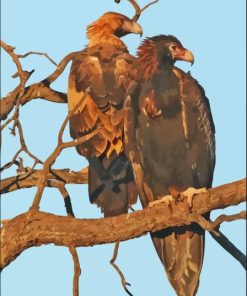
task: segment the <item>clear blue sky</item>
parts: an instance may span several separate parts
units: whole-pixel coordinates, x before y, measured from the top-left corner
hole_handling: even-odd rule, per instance
[[[179,63],[178,66],[191,71],[193,76],[202,84],[210,101],[216,127],[217,159],[214,182],[215,186],[242,178],[246,175],[245,168],[245,91],[246,83],[245,62],[245,0],[200,0],[174,1],[160,0],[160,2],[145,12],[139,20],[144,30],[144,37],[159,34],[172,34],[179,38],[185,47],[191,50],[195,56],[195,65],[191,68],[188,64]],[[126,0],[122,0],[121,5],[115,4],[113,0],[92,0],[88,1],[76,0],[64,1],[2,0],[2,39],[9,44],[16,46],[16,53],[24,53],[30,51],[38,51],[47,52],[58,63],[67,53],[82,49],[87,43],[85,36],[85,27],[107,11],[117,11],[129,16],[133,16],[133,9]],[[50,245],[30,249],[24,252],[9,266],[2,272],[2,296],[31,296],[56,295],[65,296],[72,295],[73,266],[70,253],[66,248]],[[141,238],[122,243],[117,261],[125,274],[127,280],[132,284],[131,291],[136,296],[162,295],[171,296],[175,295],[168,283],[161,265],[151,243],[149,235]],[[245,272],[241,265],[220,247],[207,235],[205,258],[198,295],[200,296],[219,295],[230,296],[234,295],[241,296],[245,295]],[[56,135],[63,119],[67,112],[67,106],[36,100],[21,108],[21,116],[27,144],[32,152],[44,160],[53,149],[56,143]],[[108,263],[112,255],[114,245],[106,245],[78,249],[82,272],[80,280],[81,295],[102,295],[119,296],[126,295],[115,272]],[[2,218],[10,218],[28,210],[37,189],[31,188],[2,196]],[[100,217],[101,213],[96,207],[89,204],[87,194],[87,186],[67,186],[71,196],[76,217]],[[36,69],[29,83],[41,80],[54,70],[54,66],[42,56],[27,57],[22,63],[26,70]],[[41,204],[41,210],[59,214],[66,215],[62,199],[55,189],[46,189]],[[243,252],[245,249],[245,223],[240,221],[223,224],[221,229]],[[74,148],[63,152],[55,164],[55,168],[67,168],[78,170],[86,166],[86,161],[77,155]],[[10,58],[3,51],[2,56],[2,96],[12,89],[18,82],[9,77],[17,71]],[[2,163],[8,162],[18,147],[18,139],[9,136],[6,129],[2,150]],[[139,36],[129,36],[124,39],[133,54],[140,41]],[[53,87],[66,92],[68,68]],[[243,204],[237,208],[223,211],[232,214],[244,208]],[[2,176],[5,177],[15,173],[15,168]],[[26,165],[32,164],[25,158]],[[147,3],[140,0],[141,5]],[[65,135],[68,139],[68,129]]]

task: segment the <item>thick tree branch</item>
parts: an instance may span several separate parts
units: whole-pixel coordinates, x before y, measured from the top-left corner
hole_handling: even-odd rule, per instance
[[[246,179],[238,181],[211,189],[194,197],[193,206],[190,213],[187,202],[173,203],[168,204],[164,202],[157,204],[150,208],[128,214],[122,215],[116,217],[100,219],[76,219],[69,217],[57,216],[52,214],[35,211],[29,211],[3,223],[1,231],[1,237],[2,241],[1,248],[1,268],[5,267],[17,257],[22,252],[30,247],[53,243],[57,245],[70,247],[89,246],[99,244],[110,243],[132,239],[143,235],[149,232],[155,232],[167,227],[186,225],[196,221],[197,217],[215,209],[223,208],[246,201]]]

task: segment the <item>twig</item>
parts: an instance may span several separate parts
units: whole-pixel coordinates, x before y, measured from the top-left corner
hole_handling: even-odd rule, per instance
[[[218,232],[220,224],[224,222],[228,222],[241,219],[246,219],[246,211],[245,211],[240,212],[240,213],[232,215],[221,215],[213,222],[204,218],[202,215],[196,214],[192,214],[191,217],[192,221],[199,224],[202,228],[208,231],[213,233],[216,236],[220,236],[219,232]]]
[[[66,148],[76,146],[88,140],[100,132],[101,128],[99,128],[93,131],[89,134],[85,136],[83,136],[73,141],[65,142],[62,141],[62,139],[63,133],[67,123],[74,113],[79,107],[82,104],[86,104],[84,100],[88,94],[89,93],[89,89],[87,89],[84,95],[75,106],[68,114],[65,119],[60,129],[58,136],[58,143],[55,149],[54,150],[46,160],[44,163],[43,168],[43,174],[41,177],[35,197],[31,208],[33,210],[38,210],[39,206],[45,186],[47,180],[47,176],[51,167],[54,163],[56,159],[64,148]]]
[[[26,172],[15,176],[0,180],[0,193],[2,196],[6,193],[12,192],[18,190],[38,186],[39,181],[43,172],[42,170],[36,170],[29,168],[25,168]],[[47,176],[47,183],[54,181],[59,181],[65,184],[88,184],[88,169],[86,168],[77,172],[71,171],[68,169],[51,169]],[[19,165],[18,161],[13,162],[17,165]]]
[[[57,66],[57,64],[52,58],[51,59],[47,53],[35,52],[36,51],[31,51],[25,54],[20,55],[19,53],[18,58],[24,58],[30,55],[41,55],[46,57],[50,62],[56,66]]]
[[[16,164],[16,160],[18,156],[22,151],[21,147],[15,154],[11,162],[9,162],[2,167],[0,168],[0,172],[2,172],[7,169],[9,168],[14,164]]]
[[[140,8],[140,7],[136,1],[134,0],[128,0],[132,5],[134,8],[136,12],[133,18],[132,19],[133,21],[137,21],[144,10],[145,10],[152,5],[158,2],[160,0],[156,0],[149,3],[142,8]],[[115,2],[119,4],[121,0],[115,0]]]
[[[225,222],[229,222],[241,219],[245,219],[246,221],[246,211],[241,211],[241,212],[236,214],[230,215],[221,215],[218,217],[217,218],[213,223],[212,221],[212,229],[217,229],[220,225],[221,223]]]
[[[3,41],[1,39],[0,43],[1,47],[10,55],[17,68],[17,72],[13,75],[11,76],[14,78],[19,77],[20,81],[20,82],[19,86],[15,89],[15,91],[17,94],[17,99],[23,95],[24,91],[25,85],[27,81],[33,72],[32,70],[31,72],[25,71],[22,68],[22,67],[21,63],[20,63],[18,55],[14,53],[15,47],[11,46],[7,44]]]
[[[77,52],[73,52],[64,57],[60,63],[58,65],[56,70],[50,75],[45,79],[42,81],[45,85],[49,85],[57,79],[62,73],[69,62],[77,56],[81,54],[81,51]]]
[[[73,287],[73,296],[79,296],[79,279],[81,272],[80,264],[76,248],[73,246],[69,246],[69,250],[72,256],[74,264],[74,268]],[[61,194],[64,199],[67,215],[74,218],[75,217],[73,211],[70,197],[68,192],[65,187],[65,184],[60,181],[48,181],[48,186],[54,187],[58,188]]]
[[[39,209],[39,205],[45,186],[48,174],[51,167],[63,149],[66,148],[76,146],[90,139],[100,132],[103,129],[99,128],[89,134],[79,138],[73,141],[62,143],[63,144],[57,146],[50,156],[47,159],[44,163],[42,171],[42,174],[38,184],[38,189],[35,196],[31,209],[33,210],[37,210]]]
[[[14,120],[14,116],[10,117],[2,126],[1,124],[1,130],[0,128],[1,132],[2,132],[7,125]]]
[[[239,262],[243,267],[246,271],[246,257],[231,241],[219,230],[218,229],[219,236],[215,235],[211,232],[209,232],[210,234],[216,242],[220,244],[221,248],[222,247]]]
[[[66,188],[65,189],[65,184],[63,182],[55,180],[49,180],[48,179],[47,184],[50,187],[57,188],[60,192],[64,200],[64,202],[66,210],[68,216],[75,217],[72,206],[71,201],[70,195],[69,194]]]
[[[117,258],[119,246],[120,244],[118,240],[115,244],[113,256],[110,261],[110,263],[116,271],[120,277],[121,281],[121,283],[125,291],[128,295],[133,296],[133,294],[127,289],[127,285],[130,286],[132,285],[127,282],[126,282],[125,278],[122,272],[115,262],[115,261]]]
[[[76,248],[71,246],[70,248],[69,246],[69,250],[72,256],[74,264],[74,269],[73,286],[73,296],[79,296],[79,279],[81,272],[81,270],[78,255],[76,249]]]
[[[26,145],[23,132],[22,126],[19,120],[18,119],[17,126],[20,138],[21,147],[22,151],[24,151],[29,157],[34,159],[34,163],[33,167],[34,169],[35,164],[39,163],[42,164],[43,162],[38,158],[30,152]]]
[[[18,129],[19,136],[21,147],[16,153],[13,158],[11,162],[7,163],[7,164],[0,168],[0,172],[1,172],[11,167],[15,162],[18,156],[22,151],[26,153],[26,154],[35,161],[32,168],[36,167],[34,166],[39,163],[42,164],[43,162],[33,154],[30,152],[26,145],[23,132],[22,126],[17,115],[16,123],[13,124],[16,125]],[[14,126],[11,130],[14,135],[15,135],[14,128]]]
[[[1,41],[1,45],[8,53],[12,58],[17,67],[17,73],[12,77],[20,77],[21,81],[19,85],[5,97],[1,98],[1,120],[6,119],[8,115],[12,110],[17,103],[18,98],[20,104],[23,105],[35,98],[39,98],[54,102],[63,103],[67,102],[67,94],[54,90],[50,88],[50,84],[56,80],[63,72],[65,68],[70,61],[77,56],[81,54],[81,51],[71,53],[64,57],[58,65],[56,70],[50,75],[45,79],[40,82],[31,85],[27,87],[24,86],[26,82],[34,70],[30,71],[32,72],[23,71],[19,59],[26,56],[30,54],[39,54],[45,55],[52,63],[56,64],[47,54],[43,54],[38,52],[30,52],[26,54],[22,55],[15,54],[14,51],[15,47],[9,46],[5,42]]]

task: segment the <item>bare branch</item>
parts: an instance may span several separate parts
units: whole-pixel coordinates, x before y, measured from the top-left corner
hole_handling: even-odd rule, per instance
[[[73,287],[73,296],[79,296],[79,279],[81,272],[80,264],[76,248],[73,246],[69,246],[69,250],[72,256],[74,264],[74,268]],[[69,194],[65,187],[65,184],[59,181],[50,181],[52,182],[48,182],[51,187],[57,187],[59,190],[64,199],[65,203],[66,210],[69,217],[75,217],[73,211],[71,202]]]
[[[26,172],[15,176],[0,180],[0,194],[2,195],[6,193],[12,192],[16,190],[28,188],[32,187],[37,186],[43,172],[42,170],[34,170],[26,167]],[[67,184],[88,184],[88,169],[86,168],[78,172],[71,171],[68,169],[60,169],[62,170],[51,169],[47,176],[47,183],[54,181],[60,181]],[[18,161],[14,163],[18,165]],[[56,187],[55,185],[51,187]],[[46,185],[49,186],[49,184]]]
[[[15,163],[17,158],[22,151],[26,153],[28,156],[34,160],[33,169],[35,166],[35,165],[39,163],[42,164],[43,162],[33,154],[30,152],[26,145],[23,132],[22,126],[19,120],[18,111],[17,111],[13,117],[16,119],[12,119],[15,121],[13,128],[12,127],[11,132],[14,136],[15,134],[15,125],[17,126],[20,140],[21,147],[16,153],[13,158],[11,162],[8,163],[1,168],[0,167],[0,172],[1,172],[9,168]]]
[[[65,183],[61,182],[62,181],[52,180],[48,180],[47,182],[47,186],[50,187],[57,188],[61,194],[64,200],[66,211],[68,216],[75,217],[72,206],[71,201],[70,195],[65,187]]]
[[[57,146],[50,156],[47,159],[44,163],[42,171],[41,177],[38,181],[38,189],[35,196],[31,209],[34,210],[38,210],[40,201],[44,190],[47,179],[48,174],[51,167],[63,149],[66,148],[76,146],[90,139],[100,132],[103,129],[99,128],[89,134],[79,138],[74,141],[67,142],[63,143],[62,144]]]
[[[7,125],[8,127],[8,124],[12,122],[14,120],[14,116],[10,117],[2,126],[1,124],[1,127],[0,131],[2,132]]]
[[[216,241],[222,247],[242,265],[245,270],[246,270],[246,256],[230,241],[219,229],[218,232],[219,235],[214,235],[211,231],[210,233],[211,235]]]
[[[21,252],[30,247],[53,243],[57,245],[70,247],[89,246],[98,244],[109,243],[128,240],[145,234],[149,232],[155,232],[167,227],[188,225],[195,221],[193,215],[201,215],[213,210],[233,205],[246,201],[246,179],[238,181],[211,189],[206,193],[202,193],[195,196],[193,203],[192,214],[188,209],[187,205],[183,202],[176,204],[175,201],[168,206],[167,203],[160,203],[140,211],[136,211],[132,213],[109,218],[99,219],[75,219],[70,217],[58,216],[52,214],[35,211],[30,211],[16,217],[5,223],[1,229],[1,268],[3,268],[16,258]]]
[[[119,246],[120,244],[118,240],[115,244],[113,256],[110,261],[110,263],[116,271],[120,277],[122,285],[125,291],[128,295],[133,296],[133,294],[131,294],[131,292],[127,289],[127,285],[130,286],[130,284],[126,282],[125,278],[122,272],[115,262],[117,258]]]
[[[16,164],[16,160],[18,156],[22,151],[21,147],[15,154],[11,161],[3,166],[3,167],[0,168],[0,172],[2,172],[7,169],[9,168],[14,164]]]
[[[137,21],[144,10],[145,10],[152,5],[158,2],[160,0],[156,0],[149,3],[142,8],[140,8],[140,7],[136,1],[134,0],[128,0],[134,8],[136,13],[135,14],[133,18],[132,19],[133,21]],[[121,0],[115,0],[115,2],[119,4]]]
[[[73,296],[79,296],[79,279],[81,272],[81,270],[78,255],[75,247],[69,247],[70,252],[72,256],[74,264],[74,270],[73,287]]]
[[[17,54],[18,58],[24,58],[30,55],[41,55],[46,57],[50,62],[56,66],[57,66],[57,64],[52,58],[51,59],[47,53],[44,53],[32,51],[25,54],[21,55],[19,54],[18,56]]]
[[[39,98],[50,101],[60,103],[67,103],[67,95],[61,92],[53,90],[49,85],[56,80],[63,72],[68,63],[75,57],[81,53],[80,51],[68,54],[58,65],[56,70],[44,80],[40,82],[30,85],[32,86],[25,87],[26,82],[30,76],[33,72],[23,71],[19,58],[22,58],[30,54],[38,54],[46,56],[50,61],[56,64],[47,54],[36,52],[30,52],[26,54],[22,55],[18,55],[14,53],[14,48],[1,41],[1,45],[8,53],[12,58],[17,67],[17,72],[14,77],[20,76],[21,82],[19,86],[18,86],[5,97],[1,99],[1,115],[0,119],[2,120],[6,119],[8,115],[12,110],[16,104],[18,97],[20,105],[23,105],[30,101],[34,99]]]
[[[218,217],[217,218],[214,222],[212,222],[211,228],[214,229],[218,229],[219,226],[224,222],[229,222],[237,220],[244,219],[246,220],[246,211],[242,211],[242,212],[236,214],[230,215],[221,215]]]
[[[22,97],[20,99],[20,105],[24,105],[34,99],[38,98],[52,102],[59,103],[66,103],[67,101],[67,96],[65,93],[57,91],[47,86],[46,86],[41,82],[30,85],[31,86],[25,87]],[[5,120],[9,114],[13,109],[16,103],[17,97],[17,93],[16,89],[12,91],[7,95],[8,96],[2,98],[1,101],[0,120]]]
[[[85,141],[87,141],[98,133],[101,129],[102,128],[99,128],[87,135],[79,138],[73,141],[67,142],[63,142],[62,139],[63,133],[66,126],[69,120],[77,109],[78,109],[80,105],[85,105],[86,103],[84,99],[85,99],[88,94],[89,90],[89,88],[75,106],[68,114],[65,119],[60,129],[58,136],[58,143],[55,149],[54,150],[46,160],[44,163],[43,168],[43,172],[38,184],[38,188],[31,208],[33,210],[38,210],[39,206],[42,196],[47,180],[47,176],[51,167],[54,163],[56,159],[64,148],[66,148],[78,145],[84,142]]]
[[[64,57],[60,63],[58,65],[56,70],[44,80],[42,81],[46,86],[47,84],[49,85],[57,79],[63,72],[69,62],[73,59],[79,54],[80,56],[81,52],[81,51],[77,52],[73,52]]]
[[[15,90],[17,97],[17,99],[23,95],[24,91],[25,85],[27,81],[33,72],[32,70],[31,72],[25,71],[23,70],[17,54],[14,53],[15,47],[13,47],[7,44],[1,40],[0,43],[1,47],[10,55],[17,68],[17,72],[12,77],[14,78],[19,77],[20,81],[20,83],[16,89]]]

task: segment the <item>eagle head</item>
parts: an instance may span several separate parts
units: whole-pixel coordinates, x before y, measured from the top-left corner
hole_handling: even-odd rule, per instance
[[[159,35],[150,38],[146,38],[139,47],[137,51],[138,58],[144,74],[144,78],[146,81],[150,79],[154,72],[160,67],[167,65],[172,65],[179,60],[194,63],[194,57],[192,52],[183,47],[181,43],[176,37],[169,35]]]
[[[157,49],[158,54],[164,61],[168,60],[169,61],[173,64],[178,60],[194,63],[194,57],[192,52],[183,47],[183,46],[179,40],[175,37],[171,35],[165,36],[167,35],[161,35],[153,38],[152,42],[153,41]]]
[[[87,35],[89,39],[95,36],[103,33],[106,34],[110,35],[114,35],[120,38],[126,35],[131,33],[138,34],[142,35],[143,33],[142,27],[139,24],[125,16],[121,14],[113,12],[108,12],[103,15],[97,20],[87,27]]]

